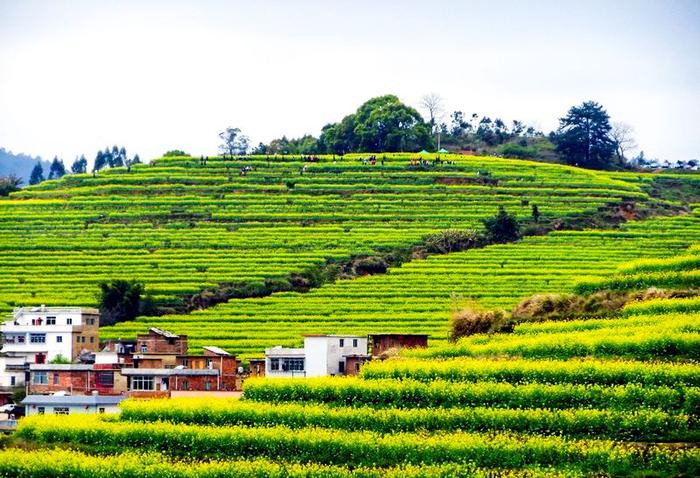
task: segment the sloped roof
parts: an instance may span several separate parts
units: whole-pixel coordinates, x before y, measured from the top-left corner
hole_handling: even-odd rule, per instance
[[[216,346],[205,346],[202,348],[218,355],[230,356],[231,354],[228,352]]]
[[[168,338],[179,338],[179,335],[173,333],[159,328],[153,327],[152,326],[149,330],[152,332],[165,337]]]

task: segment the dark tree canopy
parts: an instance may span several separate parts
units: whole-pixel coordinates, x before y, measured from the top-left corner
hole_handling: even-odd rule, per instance
[[[557,150],[564,158],[568,164],[595,169],[606,169],[612,167],[612,160],[616,147],[610,136],[611,128],[609,121],[609,116],[602,106],[595,102],[589,101],[574,107],[570,109],[565,117],[560,119],[560,125],[556,135]]]
[[[22,182],[22,179],[12,174],[5,177],[0,177],[0,197],[7,196],[11,193],[19,190],[19,188]]]
[[[489,240],[496,243],[504,243],[514,241],[520,238],[520,231],[518,222],[516,218],[508,214],[504,208],[500,205],[498,213],[496,216],[483,220]]]
[[[43,168],[40,162],[37,162],[33,169],[31,173],[30,178],[29,185],[35,185],[40,183],[45,180]]]
[[[58,159],[58,157],[54,157],[53,161],[52,161],[50,166],[48,179],[57,179],[63,177],[66,173],[66,169],[63,161]]]
[[[71,172],[75,174],[87,173],[87,167],[88,165],[87,160],[84,155],[80,155],[82,156],[80,158],[75,160],[71,167]]]
[[[373,98],[361,105],[355,113],[347,116],[339,123],[329,124],[324,127],[319,141],[321,151],[328,153],[343,154],[349,152],[383,152],[414,151],[431,148],[432,144],[430,125],[425,122],[417,110],[404,104],[395,95],[387,95]]]
[[[100,291],[99,298],[101,317],[102,315],[101,325],[107,325],[126,320],[133,320],[142,310],[142,296],[144,292],[144,285],[135,281],[117,280],[109,282],[104,282],[100,284]]]

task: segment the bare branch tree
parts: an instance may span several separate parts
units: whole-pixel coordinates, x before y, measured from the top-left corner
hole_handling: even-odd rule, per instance
[[[636,149],[638,145],[633,137],[634,130],[632,126],[623,122],[613,122],[610,135],[616,146],[616,152],[619,160],[625,162],[625,152]]]
[[[443,112],[443,107],[442,98],[438,94],[434,93],[429,94],[425,95],[421,98],[420,106],[427,111],[430,119],[429,120],[431,127],[435,127],[437,123]]]

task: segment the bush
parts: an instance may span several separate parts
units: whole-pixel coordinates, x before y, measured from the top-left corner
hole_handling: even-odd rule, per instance
[[[572,294],[559,294],[555,293],[545,294],[538,294],[523,300],[515,307],[512,313],[513,319],[530,321],[577,318],[584,316],[598,316],[611,314],[621,309],[628,300],[627,294],[603,291],[587,296]]]
[[[491,218],[483,220],[483,224],[485,225],[488,239],[492,242],[497,243],[503,243],[515,241],[520,238],[520,232],[519,225],[515,217],[508,214],[502,206],[500,206],[498,214]]]
[[[361,275],[384,274],[388,269],[388,264],[382,257],[374,256],[358,258],[354,263],[353,268],[356,275]]]
[[[483,333],[506,332],[513,332],[513,323],[504,311],[500,310],[494,311],[481,311],[470,308],[466,308],[455,311],[452,316],[449,339],[455,341],[462,337]]]
[[[166,152],[163,156],[164,157],[190,157],[190,154],[184,152],[184,151],[175,149],[177,150],[171,150]]]
[[[115,323],[127,320],[132,320],[142,313],[149,312],[143,309],[142,299],[145,289],[143,284],[133,281],[119,280],[115,280],[110,282],[104,282],[99,285],[100,291],[98,298],[101,315],[100,325],[111,325]]]
[[[470,230],[462,231],[453,229],[449,229],[435,234],[430,235],[424,238],[425,248],[427,252],[431,253],[442,254],[460,251],[476,247],[483,245],[483,239],[476,231]]]
[[[51,364],[70,364],[71,362],[70,360],[61,354],[57,354],[55,358],[48,362]]]
[[[21,179],[13,175],[10,175],[6,177],[0,177],[0,196],[7,196],[11,193],[19,190],[19,187],[22,181]]]

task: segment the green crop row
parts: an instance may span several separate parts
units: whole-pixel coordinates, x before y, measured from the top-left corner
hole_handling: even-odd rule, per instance
[[[371,432],[350,432],[315,428],[291,429],[284,427],[253,428],[241,427],[212,427],[164,423],[132,423],[101,420],[97,417],[58,417],[43,416],[24,418],[16,435],[39,444],[58,444],[87,445],[97,450],[125,449],[161,452],[171,456],[207,459],[232,459],[255,457],[284,460],[290,459],[317,464],[362,466],[435,465],[446,463],[467,464],[478,467],[516,468],[526,466],[569,466],[573,463],[583,471],[598,473],[625,474],[636,470],[649,469],[657,472],[694,474],[700,471],[700,453],[697,449],[683,448],[672,449],[650,446],[643,449],[602,440],[575,441],[564,438],[499,434],[442,433],[431,435],[404,433],[382,435]]]
[[[566,361],[510,359],[479,359],[463,358],[447,360],[425,360],[401,358],[382,361],[375,361],[364,365],[361,370],[361,376],[365,379],[410,379],[428,382],[435,380],[442,380],[462,382],[492,381],[514,383],[580,384],[619,385],[631,383],[656,386],[660,385],[669,386],[682,385],[700,387],[700,365],[694,363],[678,364],[604,360],[570,360]]]
[[[121,419],[134,422],[151,422],[166,421],[174,423],[216,426],[284,426],[292,428],[316,427],[355,431],[363,430],[386,433],[426,431],[465,431],[474,432],[507,431],[541,435],[563,435],[582,438],[608,438],[618,440],[660,442],[692,442],[700,439],[700,429],[695,421],[683,414],[673,415],[657,410],[639,410],[632,412],[601,410],[496,409],[479,407],[412,409],[377,409],[369,407],[343,408],[292,403],[274,405],[233,399],[213,401],[207,397],[148,401],[126,401],[121,404]]]
[[[657,409],[669,412],[681,412],[691,415],[700,413],[700,390],[696,387],[653,387],[634,384],[613,386],[558,384],[530,384],[518,385],[494,382],[458,383],[435,380],[429,383],[412,380],[399,381],[388,379],[364,380],[349,378],[315,378],[303,380],[287,379],[247,380],[244,385],[244,398],[249,400],[273,403],[298,402],[308,402],[323,403],[336,406],[362,406],[408,408],[453,407],[530,408],[562,409],[588,408],[618,410]]]

